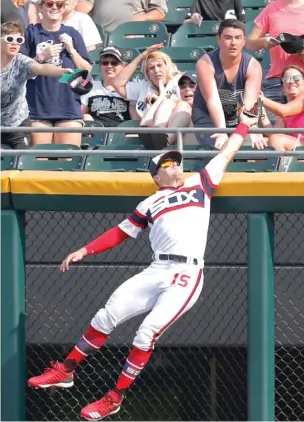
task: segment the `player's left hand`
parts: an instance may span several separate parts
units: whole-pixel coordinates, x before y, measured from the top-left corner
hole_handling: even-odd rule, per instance
[[[250,117],[242,112],[241,112],[239,116],[240,122],[244,123],[245,124],[249,127],[251,127],[255,125],[257,125],[258,121],[258,116]]]
[[[62,43],[64,43],[65,48],[70,55],[75,49],[74,48],[73,41],[72,37],[65,33],[63,34],[61,34],[59,38]]]

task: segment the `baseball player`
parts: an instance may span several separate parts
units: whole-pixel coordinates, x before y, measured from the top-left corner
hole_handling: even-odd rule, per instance
[[[152,353],[155,343],[162,333],[193,306],[200,295],[203,285],[203,267],[210,213],[210,202],[214,191],[220,182],[227,166],[241,146],[251,126],[257,123],[257,118],[248,116],[242,113],[240,117],[241,121],[227,141],[225,147],[208,164],[204,169],[183,181],[183,174],[180,166],[182,157],[179,151],[168,151],[152,159],[150,168],[151,176],[159,188],[157,192],[140,203],[135,209],[132,215],[115,227],[105,232],[95,240],[68,256],[61,265],[61,271],[67,271],[71,263],[79,262],[87,255],[100,253],[116,246],[130,237],[136,238],[139,233],[148,227],[150,228],[150,239],[153,252],[153,262],[148,268],[123,283],[110,297],[104,308],[100,309],[93,318],[89,327],[63,362],[52,362],[42,375],[30,378],[28,382],[29,386],[40,388],[58,387],[69,388],[73,386],[75,368],[91,353],[103,346],[116,326],[140,314],[149,312],[136,333],[130,353],[114,388],[99,400],[83,408],[80,415],[87,420],[100,420],[119,411],[126,392],[148,362]]]

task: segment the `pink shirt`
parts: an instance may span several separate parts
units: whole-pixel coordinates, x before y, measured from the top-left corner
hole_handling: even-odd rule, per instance
[[[286,128],[304,128],[304,112],[301,113],[297,115],[283,118],[284,123]],[[299,140],[302,142],[304,142],[304,134],[300,134],[300,136]],[[298,138],[299,134],[297,133],[294,133],[289,135]]]
[[[267,33],[272,37],[276,37],[283,32],[295,35],[304,35],[304,4],[297,7],[292,7],[284,0],[277,0],[269,3],[257,17],[254,22],[258,27]],[[304,68],[304,61],[296,54],[288,54],[279,46],[275,46],[269,50],[270,54],[270,63],[271,61],[270,69],[265,78],[276,77],[281,77],[282,70],[286,65],[291,64],[298,65]]]

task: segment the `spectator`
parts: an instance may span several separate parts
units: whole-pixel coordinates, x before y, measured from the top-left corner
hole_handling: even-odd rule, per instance
[[[179,85],[180,93],[181,100],[188,104],[188,110],[190,117],[188,125],[189,127],[193,127],[191,117],[194,98],[194,93],[196,89],[197,85],[197,77],[195,73],[190,71],[188,71],[183,74],[179,80],[178,85]],[[183,135],[183,145],[193,145],[198,144],[196,137],[193,133],[188,133]],[[171,126],[174,127],[174,121]]]
[[[94,22],[102,26],[103,30],[108,33],[112,32],[122,23],[130,21],[162,21],[167,13],[167,0],[115,0],[115,2],[112,0],[85,0],[79,2],[77,9],[81,12],[88,13],[90,12]]]
[[[269,49],[270,57],[270,67],[263,84],[263,91],[265,96],[277,102],[283,103],[285,100],[281,92],[281,85],[280,76],[284,67],[289,64],[303,66],[303,57],[299,54],[288,54],[279,46],[272,41],[271,37],[275,38],[283,32],[295,35],[304,35],[304,0],[273,0],[267,5],[254,21],[255,24],[246,42],[246,47],[251,50],[256,51],[264,48]],[[269,112],[270,121],[274,123],[276,116]]]
[[[50,63],[59,66],[82,69],[90,71],[91,66],[82,37],[75,29],[61,24],[62,13],[64,5],[63,1],[44,0],[39,6],[39,12],[43,15],[42,24],[30,25],[25,31],[25,41],[23,52],[30,57],[34,58],[39,63]],[[40,76],[33,80],[29,81],[27,87],[27,98],[33,127],[81,127],[83,123],[81,110],[80,97],[72,92],[67,85],[47,77]],[[81,133],[55,133],[54,138],[55,143],[65,143],[81,145]],[[52,142],[52,133],[32,133],[32,141],[34,145]]]
[[[29,115],[28,106],[26,100],[26,81],[38,75],[60,77],[72,70],[54,66],[50,64],[43,65],[19,53],[20,48],[24,41],[23,33],[23,29],[18,21],[11,21],[1,25],[1,125],[5,127],[12,127],[29,126],[28,113]],[[17,133],[11,132],[9,133],[2,133],[1,138],[1,143],[9,146],[14,149],[23,149],[28,147],[28,137],[26,133]]]
[[[82,109],[84,116],[84,120],[95,120],[100,122],[107,127],[114,127],[127,120],[130,120],[129,107],[129,102],[120,96],[115,90],[112,84],[113,80],[125,66],[120,50],[118,48],[111,46],[103,49],[100,54],[100,69],[102,80],[93,82],[93,89],[87,94],[81,97]]]
[[[2,24],[6,22],[16,21],[20,20],[20,14],[18,10],[11,0],[1,0],[1,24]]]
[[[71,26],[75,29],[82,35],[83,39],[88,51],[94,50],[102,45],[102,40],[98,30],[96,26],[91,17],[84,13],[79,12],[75,10],[78,0],[65,0],[65,9],[63,13],[63,17],[62,24],[69,26]]]
[[[192,120],[195,127],[201,127],[230,128],[235,127],[238,123],[238,118],[237,111],[240,95],[243,95],[245,107],[249,110],[253,107],[257,100],[261,88],[262,76],[262,70],[260,65],[257,60],[250,55],[242,51],[245,43],[245,31],[244,24],[237,20],[227,19],[220,24],[217,37],[219,48],[202,56],[197,64],[197,68],[198,86],[195,92],[192,116]],[[208,147],[222,148],[228,138],[227,134],[215,134],[211,136],[203,134],[198,134],[198,142],[202,145]],[[256,137],[255,141],[259,139],[263,137]]]
[[[121,71],[113,81],[113,84],[117,92],[132,103],[136,103],[136,110],[141,120],[141,126],[156,127],[171,127],[172,125],[180,127],[188,127],[190,119],[189,105],[185,101],[181,101],[178,83],[181,75],[177,68],[168,55],[157,50],[162,47],[162,43],[150,47],[136,58]],[[142,61],[146,80],[130,82],[131,77]],[[174,143],[175,137],[165,135],[164,144],[170,143]]]
[[[289,65],[284,68],[282,75],[282,85],[284,93],[288,100],[288,104],[282,104],[271,100],[263,95],[260,96],[266,109],[271,111],[277,116],[274,127],[281,128],[304,128],[304,69],[295,65]],[[304,135],[302,134],[295,133],[291,135],[287,134],[272,134],[269,139],[269,144],[278,150],[283,151],[293,150],[297,146],[304,145]],[[266,114],[262,122],[264,127],[270,127],[272,126]]]
[[[19,13],[20,17],[20,18],[24,24],[25,28],[28,24],[28,15],[29,1],[27,0],[11,0],[14,5],[17,9]]]
[[[184,22],[192,22],[200,26],[201,20],[211,20],[222,21],[226,19],[237,19],[243,22],[245,15],[245,13],[243,9],[241,0],[195,0],[191,9],[190,15],[190,19],[188,19]]]

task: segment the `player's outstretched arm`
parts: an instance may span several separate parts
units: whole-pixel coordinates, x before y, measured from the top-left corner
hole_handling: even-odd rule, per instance
[[[256,125],[258,121],[258,117],[250,117],[241,112],[240,117],[240,122],[233,132],[229,137],[221,151],[211,161],[215,163],[218,168],[224,172],[231,161],[240,148],[249,130],[252,126]]]
[[[61,264],[60,269],[63,272],[69,270],[70,263],[80,262],[85,256],[100,253],[112,248],[118,245],[128,238],[130,237],[127,233],[120,229],[121,228],[117,226],[107,231],[93,241],[76,251],[68,255]]]

